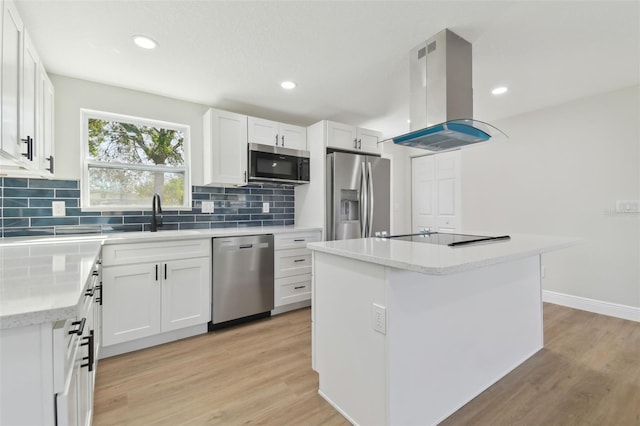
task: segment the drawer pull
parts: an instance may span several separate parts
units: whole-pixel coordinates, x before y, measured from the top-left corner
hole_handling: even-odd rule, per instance
[[[88,356],[82,359],[88,362],[85,364],[81,364],[81,367],[88,367],[88,371],[93,371],[94,359],[95,356],[94,351],[94,333],[92,329],[90,335],[83,338],[87,340],[80,345],[83,346],[88,346]]]
[[[67,333],[69,334],[73,334],[82,335],[83,333],[86,321],[86,318],[82,318],[80,321],[76,321],[72,322],[72,325],[78,325],[79,327],[75,330],[71,330]]]
[[[302,285],[304,286],[296,286],[295,285],[294,290],[301,289],[305,288],[307,286]]]
[[[294,239],[294,242],[303,242],[305,241],[304,237],[303,239]]]
[[[303,262],[307,260],[305,259],[295,259],[294,261],[295,263],[299,262]]]

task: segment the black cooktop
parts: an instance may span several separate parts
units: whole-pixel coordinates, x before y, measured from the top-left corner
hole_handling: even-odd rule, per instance
[[[506,235],[500,236],[486,236],[433,232],[426,233],[410,234],[388,236],[384,238],[397,239],[398,240],[441,245],[446,245],[452,247],[456,247],[475,244],[491,243],[500,241],[509,240],[510,236]]]

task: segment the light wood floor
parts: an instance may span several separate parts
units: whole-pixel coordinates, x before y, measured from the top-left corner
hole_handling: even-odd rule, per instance
[[[318,378],[310,366],[310,309],[303,309],[263,320],[100,361],[96,381],[94,425],[228,425],[251,424],[278,425],[346,425],[350,424],[317,394]],[[442,425],[603,425],[628,426],[640,425],[640,324],[549,304],[544,304],[545,348],[447,419]]]

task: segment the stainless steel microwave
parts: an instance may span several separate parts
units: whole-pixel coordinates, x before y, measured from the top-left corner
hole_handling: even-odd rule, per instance
[[[293,149],[259,144],[249,144],[248,156],[249,172],[249,182],[264,182],[290,184],[300,184],[309,183],[310,179],[310,156],[308,151],[297,150]]]

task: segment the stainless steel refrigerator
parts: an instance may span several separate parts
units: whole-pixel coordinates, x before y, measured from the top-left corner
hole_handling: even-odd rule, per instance
[[[363,155],[340,152],[327,153],[326,170],[327,183],[326,188],[326,217],[327,240],[335,240],[370,237],[379,232],[389,232],[390,226],[390,160],[368,155]]]

